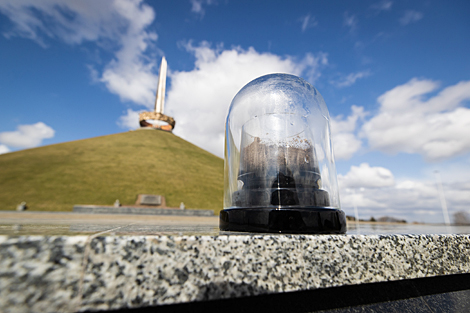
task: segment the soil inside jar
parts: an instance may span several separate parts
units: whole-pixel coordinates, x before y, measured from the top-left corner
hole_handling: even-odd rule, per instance
[[[240,169],[238,179],[242,188],[233,194],[234,206],[262,206],[281,205],[329,206],[329,197],[327,192],[320,189],[321,179],[313,145],[305,139],[295,138],[287,144],[280,144],[264,143],[259,137],[255,137],[253,142],[241,150]]]

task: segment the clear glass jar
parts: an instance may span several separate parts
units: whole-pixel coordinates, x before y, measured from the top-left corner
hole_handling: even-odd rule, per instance
[[[224,208],[220,216],[220,230],[303,233],[344,233],[346,229],[345,214],[340,209],[340,205],[334,158],[330,135],[329,114],[322,96],[310,83],[296,76],[285,74],[270,74],[253,80],[241,89],[233,99],[226,119],[225,148],[225,183]]]

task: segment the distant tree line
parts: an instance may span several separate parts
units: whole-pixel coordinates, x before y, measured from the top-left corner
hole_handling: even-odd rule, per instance
[[[399,219],[387,216],[381,217],[377,219],[372,216],[369,220],[361,219],[359,219],[359,221],[368,222],[378,222],[397,223],[406,223],[408,222],[404,219]],[[356,218],[352,216],[346,216],[347,221],[356,221]]]
[[[470,225],[470,217],[468,213],[463,211],[459,211],[459,212],[454,213],[453,218],[454,216],[454,221],[455,225]]]
[[[464,211],[459,211],[453,214],[454,222],[455,225],[470,225],[470,214]],[[372,216],[369,220],[361,219],[359,219],[359,221],[368,222],[377,222],[398,223],[406,223],[408,222],[404,219],[399,219],[387,216],[382,217],[378,218],[377,219]],[[356,218],[353,216],[346,216],[347,221],[356,221]]]

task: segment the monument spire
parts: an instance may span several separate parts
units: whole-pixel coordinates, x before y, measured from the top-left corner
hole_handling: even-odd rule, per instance
[[[159,77],[155,101],[155,112],[163,114],[164,110],[165,93],[166,87],[167,64],[165,57],[162,57],[161,65],[160,66]]]
[[[171,117],[164,114],[164,107],[166,86],[167,64],[165,57],[162,57],[156,94],[154,112],[143,112],[139,114],[139,122],[141,127],[150,128],[154,128],[163,130],[168,131],[172,131],[175,126],[175,120]],[[166,123],[151,123],[147,120],[161,121]]]

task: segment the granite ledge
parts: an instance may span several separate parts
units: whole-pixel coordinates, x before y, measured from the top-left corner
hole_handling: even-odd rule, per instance
[[[14,237],[0,236],[0,312],[69,312],[91,310],[102,310],[201,301],[348,285],[455,274],[470,273],[470,235],[222,235],[218,236],[122,236],[91,237],[81,236],[30,236]]]

